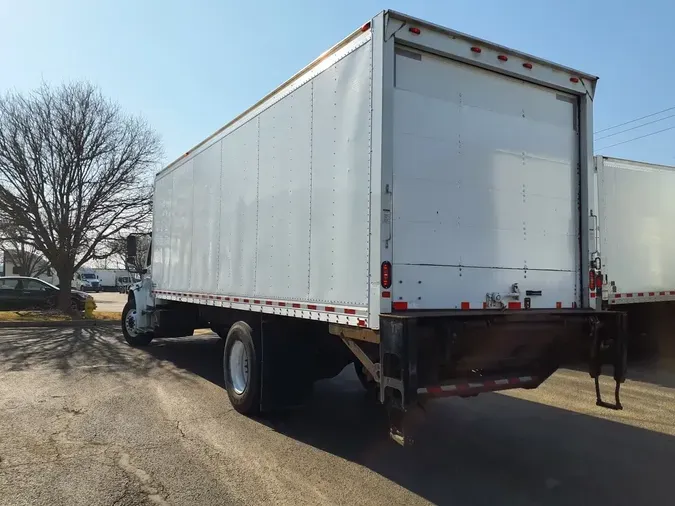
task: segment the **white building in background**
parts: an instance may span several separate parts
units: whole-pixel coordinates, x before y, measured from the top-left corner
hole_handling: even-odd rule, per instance
[[[21,272],[20,268],[13,263],[11,259],[11,255],[7,255],[6,250],[2,250],[3,262],[2,276],[25,275],[25,273]],[[38,262],[43,266],[46,267],[46,271],[34,277],[38,278],[58,286],[59,281],[55,271],[51,268],[46,259],[41,258]]]

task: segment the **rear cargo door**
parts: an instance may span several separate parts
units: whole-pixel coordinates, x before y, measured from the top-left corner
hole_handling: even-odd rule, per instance
[[[393,230],[393,297],[397,307],[428,309],[479,309],[503,303],[505,307],[568,308],[578,304],[580,275],[578,143],[578,110],[576,97],[481,68],[397,46],[394,95]]]

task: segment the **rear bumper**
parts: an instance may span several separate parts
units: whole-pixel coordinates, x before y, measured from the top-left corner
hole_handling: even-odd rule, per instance
[[[599,375],[601,363],[612,363],[620,369],[615,375],[621,382],[625,376],[625,364],[618,364],[615,354],[608,352],[607,342],[617,342],[625,352],[624,314],[616,312],[570,309],[566,310],[486,311],[417,311],[380,315],[380,357],[382,384],[380,391],[381,401],[391,408],[406,411],[420,399],[439,396],[472,396],[485,392],[515,388],[536,388],[562,365],[587,363],[592,377]]]

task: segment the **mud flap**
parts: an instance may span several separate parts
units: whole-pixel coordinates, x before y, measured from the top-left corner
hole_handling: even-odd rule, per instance
[[[417,397],[417,342],[414,331],[409,328],[414,326],[414,322],[398,319],[381,319],[382,328],[380,348],[381,379],[380,398],[381,403],[386,407],[389,419],[391,439],[403,446],[410,446],[414,442],[406,430],[407,413],[415,405]]]
[[[307,365],[307,361],[312,359],[308,356],[307,348],[301,334],[296,333],[293,323],[285,324],[281,323],[279,318],[267,318],[263,315],[261,323],[261,385],[260,408],[261,412],[268,412],[293,408],[303,405],[312,389],[312,382]]]
[[[623,410],[620,398],[620,386],[625,381],[627,369],[627,342],[628,336],[626,320],[626,313],[616,313],[616,328],[608,328],[594,316],[590,317],[591,345],[589,368],[589,374],[595,381],[596,402],[597,406],[615,410]],[[600,389],[599,378],[602,373],[602,368],[605,364],[612,365],[615,384],[614,395],[614,403],[603,401]]]

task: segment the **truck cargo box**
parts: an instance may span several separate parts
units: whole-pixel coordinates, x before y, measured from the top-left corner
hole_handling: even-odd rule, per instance
[[[595,160],[598,186],[598,248],[602,257],[603,297],[610,305],[632,304],[675,300],[675,236],[672,231],[675,220],[675,167],[597,156]]]
[[[152,267],[158,298],[222,306],[379,329],[379,314],[403,310],[559,309],[591,306],[587,275],[591,258],[588,234],[580,234],[580,225],[588,223],[588,180],[592,167],[592,100],[596,78],[531,56],[389,11],[354,33],[156,176]]]

